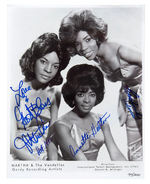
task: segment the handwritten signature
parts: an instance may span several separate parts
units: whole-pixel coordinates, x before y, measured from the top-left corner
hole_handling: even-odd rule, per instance
[[[17,94],[15,94],[16,106],[14,108],[14,114],[17,121],[20,122],[21,120],[21,122],[24,127],[24,129],[26,129],[26,125],[28,125],[34,118],[37,122],[38,120],[38,116],[40,119],[42,123],[44,121],[39,117],[41,113],[42,113],[42,110],[46,108],[46,107],[51,105],[50,98],[49,100],[48,96],[46,102],[42,103],[40,96],[35,99],[35,103],[30,103],[30,105],[25,104],[25,109],[27,114],[26,115],[21,112],[20,109],[20,102],[21,98],[25,98],[25,102],[28,102],[29,100],[27,96],[27,92],[32,89],[31,88],[29,85],[27,88],[23,88],[23,83],[22,79],[19,83],[19,88],[16,90],[14,90],[11,86],[10,88],[12,91],[16,93],[17,91]]]
[[[24,116],[23,112],[21,112],[19,107],[17,106],[15,106],[14,111],[15,117],[18,122],[21,121],[24,127],[24,129],[26,129],[26,125],[30,123],[33,119],[36,119],[37,122],[38,118],[42,112],[43,109],[46,109],[44,108],[51,105],[50,99],[47,96],[47,101],[44,103],[43,104],[40,97],[37,97],[35,101],[35,104],[30,103],[30,105],[29,107],[26,103],[25,106],[25,107],[27,114],[25,115]],[[43,121],[40,117],[41,122],[43,122]]]
[[[23,83],[22,79],[19,83],[19,85],[18,89],[13,89],[11,86],[10,88],[15,94],[16,105],[14,108],[14,113],[15,117],[18,122],[21,122],[24,127],[25,131],[26,129],[26,125],[28,125],[33,119],[37,119],[35,120],[38,121],[38,116],[42,123],[44,123],[44,122],[40,116],[41,112],[42,114],[42,110],[51,105],[50,99],[47,96],[47,100],[43,103],[40,97],[38,97],[35,99],[35,103],[26,104],[29,102],[29,99],[27,95],[29,93],[27,92],[31,90],[31,87],[29,86],[26,88],[23,87]],[[19,136],[14,139],[14,145],[16,149],[22,149],[26,147],[29,151],[31,153],[33,153],[33,149],[32,148],[33,144],[39,143],[38,142],[39,138],[41,138],[45,133],[46,129],[48,129],[50,125],[50,122],[49,125],[45,124],[44,126],[44,124],[37,126],[37,130],[36,131],[31,133],[32,134],[26,133],[28,134],[22,134],[19,138]],[[22,99],[25,99],[25,104],[23,108],[25,109],[24,114],[20,109],[20,103]],[[43,151],[42,147],[38,148],[37,146],[36,149],[38,153],[39,156]],[[45,146],[50,143],[50,140],[46,140],[45,145]],[[20,146],[20,141],[18,142],[20,139],[23,144],[23,146]]]
[[[51,137],[53,136],[49,137],[45,140],[47,141],[44,141],[44,145],[46,146],[40,145],[40,147],[36,146],[36,150],[39,156],[40,156],[43,151],[44,153],[44,148],[47,149],[47,147],[51,142]]]
[[[26,147],[31,154],[33,153],[33,149],[32,148],[33,144],[37,144],[40,137],[41,138],[45,133],[46,129],[48,129],[50,125],[50,123],[47,125],[39,125],[36,131],[34,133],[33,131],[31,135],[28,134],[30,133],[25,134],[27,135],[23,134],[19,137],[19,136],[14,139],[14,144],[15,148],[20,149],[22,149]],[[18,140],[22,140],[21,141],[23,144],[24,145],[20,147],[20,146],[16,144],[18,144]]]
[[[87,132],[82,135],[81,136],[81,144],[75,151],[72,145],[69,145],[70,152],[74,158],[76,155],[85,144],[88,139],[90,139],[91,135],[92,136],[96,137],[95,136],[101,129],[101,128],[109,117],[110,117],[110,113],[106,118],[105,116],[107,115],[107,111],[102,117],[101,116],[97,122],[97,126],[94,126],[93,122],[91,126],[92,134],[90,134]],[[104,118],[106,119],[103,119]]]
[[[42,144],[40,147],[36,146],[36,150],[39,156],[40,156],[43,151],[44,153],[44,148]]]
[[[138,103],[137,102],[137,98],[140,98],[139,95],[129,88],[125,88],[125,91],[128,96],[128,100],[126,101],[125,99],[124,101],[126,105],[127,108],[134,119],[136,118],[140,119],[142,118],[142,114],[139,112],[137,112]]]
[[[20,98],[25,98],[25,100],[27,103],[29,99],[28,98],[26,94],[30,89],[31,91],[31,87],[29,86],[26,88],[21,87],[23,86],[23,82],[22,79],[19,83],[19,88],[16,90],[14,90],[11,86],[10,88],[12,91],[16,93],[17,91],[17,94],[15,94],[15,98],[17,106],[20,106]]]

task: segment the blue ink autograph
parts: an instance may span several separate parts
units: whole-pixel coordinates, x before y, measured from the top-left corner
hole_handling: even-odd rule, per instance
[[[128,96],[128,100],[126,101],[124,100],[125,103],[127,108],[134,119],[136,118],[141,119],[142,117],[142,115],[139,111],[138,113],[136,108],[138,107],[137,98],[140,98],[139,95],[129,88],[125,88],[125,91]]]
[[[39,143],[38,142],[39,138],[41,138],[45,133],[46,129],[48,129],[50,125],[50,122],[49,125],[39,125],[36,131],[34,133],[33,131],[31,135],[30,136],[27,132],[26,136],[25,134],[20,135],[22,136],[20,137],[16,137],[14,140],[14,144],[15,148],[20,149],[22,149],[26,147],[31,154],[33,153],[33,149],[32,148],[33,144]],[[24,143],[24,145],[20,147],[21,146],[17,145],[17,141],[20,140]]]
[[[36,104],[30,103],[30,105],[25,104],[25,109],[27,113],[26,115],[22,114],[24,113],[20,111],[20,102],[21,98],[25,98],[25,102],[28,102],[29,100],[26,94],[27,94],[28,91],[32,89],[31,88],[29,85],[27,88],[23,88],[23,82],[22,79],[19,83],[19,88],[16,90],[14,90],[11,86],[10,89],[14,92],[18,94],[15,94],[16,106],[14,108],[14,113],[15,117],[18,122],[21,121],[21,122],[24,127],[24,129],[26,129],[26,125],[28,125],[34,118],[37,122],[38,118],[37,120],[38,116],[40,119],[42,123],[44,121],[39,117],[43,109],[47,108],[46,107],[51,105],[50,99],[47,96],[47,99],[45,103],[42,103],[41,98],[39,97],[36,98],[35,103]]]
[[[38,119],[37,118],[39,117],[42,112],[43,109],[46,109],[44,108],[51,105],[50,99],[47,96],[47,101],[44,103],[43,104],[40,97],[37,97],[36,100],[35,104],[30,103],[30,106],[29,106],[25,104],[25,107],[28,113],[24,116],[23,112],[20,112],[20,110],[18,106],[15,106],[14,111],[15,117],[17,121],[21,121],[24,126],[24,129],[26,129],[26,125],[30,123],[32,121],[30,120],[36,119],[37,122]],[[40,117],[42,123],[43,120]]]
[[[10,88],[13,92],[17,92],[19,93],[15,94],[15,98],[17,106],[20,106],[20,98],[25,98],[25,100],[27,103],[29,99],[28,98],[26,94],[30,89],[31,91],[31,87],[29,86],[26,88],[21,87],[23,86],[23,82],[22,79],[19,83],[19,88],[16,90],[14,90],[11,86]]]
[[[41,144],[40,148],[37,146],[36,145],[36,150],[39,156],[40,156],[43,151],[44,153],[44,149],[42,145]]]
[[[76,155],[84,145],[89,138],[90,140],[91,135],[92,136],[96,137],[95,136],[101,129],[101,127],[106,121],[110,116],[110,113],[106,118],[105,115],[106,117],[107,113],[107,111],[102,117],[101,116],[97,122],[97,126],[95,127],[93,123],[92,124],[91,128],[92,132],[93,133],[89,135],[88,132],[87,132],[82,135],[81,136],[81,144],[75,151],[72,145],[69,145],[70,152],[74,158]],[[104,116],[105,118],[105,120],[104,118],[103,120]]]
[[[35,99],[35,103],[26,104],[28,101],[29,103],[29,98],[27,96],[27,92],[31,90],[31,87],[29,86],[26,88],[23,87],[23,82],[22,79],[19,83],[19,85],[18,89],[13,89],[11,86],[10,88],[15,94],[16,105],[14,108],[14,113],[15,117],[18,122],[21,122],[24,127],[25,131],[26,129],[26,125],[28,125],[34,118],[37,122],[38,120],[38,116],[42,123],[44,123],[44,122],[40,116],[40,115],[42,112],[42,110],[51,105],[50,99],[47,96],[47,100],[43,103],[40,97],[38,97]],[[48,129],[50,125],[50,122],[49,125],[39,125],[37,128],[37,130],[29,135],[29,133],[25,134],[22,134],[19,138],[19,136],[14,139],[14,144],[15,148],[20,149],[27,148],[31,154],[33,153],[33,149],[32,148],[33,144],[39,143],[38,142],[39,138],[41,138],[45,133],[46,129]],[[20,105],[21,99],[25,99],[25,103],[26,102],[24,106],[25,112],[21,112],[20,107]],[[38,148],[38,146],[35,146],[39,156],[43,151],[42,147]],[[20,141],[23,143],[23,147],[18,144],[18,140],[22,140]],[[50,143],[50,140],[46,140],[45,145]]]
[[[36,146],[36,150],[39,156],[40,156],[43,151],[44,153],[44,146],[46,150],[48,148],[46,147],[50,144],[51,140],[51,137],[50,137],[45,140],[47,141],[44,141],[44,145],[46,146],[40,145],[40,147]]]

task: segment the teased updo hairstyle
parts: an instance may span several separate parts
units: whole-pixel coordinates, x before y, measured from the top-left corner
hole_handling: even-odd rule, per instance
[[[80,65],[76,65],[74,66],[68,71],[67,76],[67,80],[65,84],[63,85],[62,89],[62,93],[65,101],[70,107],[74,107],[74,99],[76,94],[79,89],[84,91],[85,93],[90,87],[96,94],[96,103],[95,105],[99,104],[103,99],[104,97],[104,78],[102,72],[95,66],[90,65],[86,64],[82,64]]]
[[[25,75],[25,79],[28,81],[30,81],[34,79],[35,77],[34,69],[36,61],[40,58],[49,53],[54,52],[52,51],[56,52],[59,59],[60,64],[59,69],[56,75],[48,84],[49,86],[58,85],[62,83],[63,79],[60,73],[61,71],[61,70],[65,69],[69,62],[70,58],[66,51],[65,50],[61,45],[57,35],[54,33],[44,33],[44,34],[40,36],[32,43],[30,48],[24,53],[20,60],[20,65],[22,70],[22,74]]]
[[[71,12],[65,17],[63,19],[60,26],[59,33],[60,40],[61,40],[64,46],[65,47],[66,47],[71,57],[77,54],[78,54],[75,47],[75,42],[77,35],[78,32],[81,31],[86,31],[91,37],[91,38],[95,39],[98,45],[99,46],[102,41],[106,40],[107,34],[107,25],[101,18],[97,18],[90,10],[82,10],[75,12]]]

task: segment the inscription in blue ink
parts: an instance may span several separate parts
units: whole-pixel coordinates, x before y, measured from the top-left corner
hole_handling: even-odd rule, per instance
[[[20,102],[21,98],[24,98],[26,103],[27,101],[28,103],[29,99],[27,96],[27,92],[31,90],[31,88],[29,85],[27,88],[23,88],[23,83],[22,79],[19,83],[19,86],[17,90],[14,90],[11,86],[10,88],[15,94],[16,106],[14,108],[14,114],[17,121],[22,123],[22,124],[25,130],[26,128],[26,127],[34,118],[37,122],[38,120],[38,116],[41,122],[43,122],[43,120],[39,117],[42,112],[42,110],[46,108],[46,107],[51,105],[50,98],[49,100],[48,96],[46,102],[42,103],[40,96],[35,99],[35,103],[30,103],[30,105],[25,104],[24,107],[24,108],[26,111],[24,113],[20,111]]]
[[[43,151],[44,153],[44,148],[47,149],[47,147],[50,143],[51,142],[51,138],[47,138],[45,142],[44,140],[44,146],[42,145],[39,146],[41,147],[36,146],[36,150],[39,156],[40,156]]]
[[[85,144],[88,139],[90,139],[91,135],[92,136],[96,137],[95,136],[101,129],[101,128],[110,116],[110,113],[106,118],[105,116],[107,115],[107,111],[102,117],[101,116],[97,122],[97,126],[94,126],[93,122],[91,126],[92,134],[90,134],[87,132],[82,135],[81,136],[81,144],[75,151],[72,145],[69,145],[69,149],[72,156],[75,157],[76,155]],[[103,119],[104,118],[106,119]]]
[[[44,153],[44,149],[42,145],[40,147],[36,146],[36,150],[39,156],[40,156],[43,151]]]
[[[46,130],[49,128],[50,124],[49,122],[49,125],[39,125],[36,131],[31,133],[31,134],[30,136],[27,132],[26,136],[25,134],[22,134],[19,138],[19,136],[14,139],[14,145],[16,149],[22,149],[26,147],[31,154],[33,153],[33,149],[32,148],[33,144],[37,144],[39,139],[40,138],[44,135]],[[21,147],[20,144],[20,140],[23,144]],[[19,139],[19,144],[18,142]]]
[[[23,82],[22,79],[19,83],[19,88],[16,90],[14,90],[11,86],[10,89],[14,92],[18,94],[15,94],[15,98],[17,106],[20,106],[20,98],[25,98],[25,100],[27,103],[29,99],[28,98],[26,94],[30,89],[31,91],[31,87],[29,85],[27,88],[23,88]]]
[[[135,118],[139,119],[142,119],[142,115],[140,111],[139,113],[137,110],[138,105],[137,100],[137,98],[140,98],[139,95],[129,88],[125,88],[125,91],[128,96],[128,100],[126,101],[125,99],[124,102],[125,103],[127,108],[129,111],[131,115],[135,120]]]
[[[43,104],[40,97],[37,97],[35,101],[35,104],[31,103],[30,103],[29,107],[26,103],[25,106],[25,107],[27,114],[25,115],[24,116],[23,112],[21,112],[18,106],[15,106],[14,111],[15,117],[18,122],[21,121],[21,122],[24,127],[24,129],[26,129],[26,125],[28,125],[34,118],[37,122],[38,119],[37,119],[40,115],[42,112],[42,110],[46,108],[46,107],[51,105],[50,99],[47,96],[47,101],[44,103]],[[43,121],[40,117],[41,122],[43,122]]]
[[[46,150],[47,148],[47,147],[51,142],[51,137],[49,137],[45,140],[47,141],[44,141],[44,147],[43,146],[42,144],[39,149],[38,145],[36,148],[36,149],[39,156],[40,156],[41,153],[44,152],[44,148],[45,147]]]
[[[23,87],[23,82],[22,79],[19,83],[19,85],[18,89],[13,89],[11,86],[10,89],[15,93],[15,97],[16,105],[14,108],[14,114],[17,121],[22,123],[23,126],[26,131],[26,127],[34,118],[37,122],[38,120],[38,116],[42,123],[44,123],[44,122],[40,116],[41,112],[42,114],[42,110],[51,105],[50,99],[48,98],[43,104],[40,97],[38,97],[35,99],[35,103],[26,104],[29,100],[28,95],[27,97],[28,91],[32,90],[31,89],[30,85],[26,88]],[[19,136],[14,139],[14,145],[16,149],[22,149],[26,147],[31,154],[33,153],[33,149],[32,148],[33,144],[37,144],[40,137],[41,138],[45,133],[46,129],[48,129],[50,125],[50,122],[49,125],[41,125],[37,126],[37,130],[36,131],[31,133],[32,134],[26,133],[28,134],[22,134],[19,138]],[[25,103],[24,107],[25,111],[21,113],[20,106],[21,99],[25,99]],[[40,155],[43,151],[43,147],[42,144],[40,148],[39,149],[37,145],[36,148],[38,155]],[[45,145],[48,144],[49,144],[50,140],[46,140]],[[20,145],[20,140],[22,144]]]

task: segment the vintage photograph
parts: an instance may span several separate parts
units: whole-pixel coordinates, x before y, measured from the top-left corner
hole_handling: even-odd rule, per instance
[[[93,174],[101,173],[105,175],[110,174],[117,178],[117,172],[120,171],[120,176],[129,177],[143,177],[143,142],[142,99],[143,90],[142,69],[144,65],[143,53],[144,47],[144,6],[98,6],[77,8],[73,7],[67,8],[8,6],[8,60],[9,66],[8,70],[9,78],[9,127],[10,137],[8,159],[9,173],[10,177],[19,173],[20,177],[24,172],[32,172],[40,170],[44,174],[48,175],[53,167],[51,163],[55,163],[55,169],[67,171],[72,168],[76,172],[85,171],[86,166],[89,173],[91,166]]]

